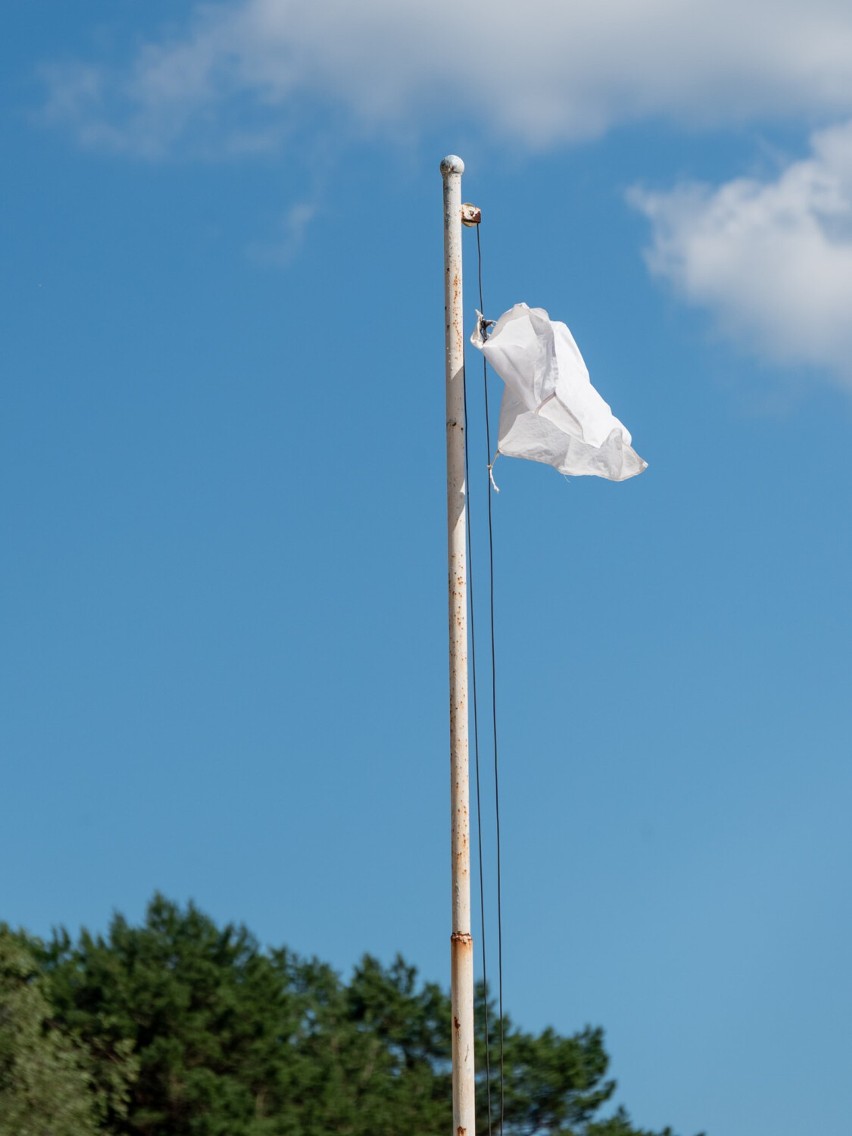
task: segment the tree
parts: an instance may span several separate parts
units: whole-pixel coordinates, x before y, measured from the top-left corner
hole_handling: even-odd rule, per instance
[[[59,1030],[51,1023],[51,1008],[44,992],[44,982],[24,937],[2,924],[0,928],[0,1136],[93,1136],[97,1131],[98,1108],[92,1086],[87,1052]]]
[[[184,913],[158,895],[148,907],[146,925],[133,929],[121,915],[113,919],[107,940],[84,932],[75,946],[65,933],[57,936],[44,958],[57,1014],[87,1042],[102,1076],[129,1042],[139,1065],[127,1115],[111,1109],[107,1119],[111,1131],[142,1136],[262,1136],[279,1130],[265,1124],[281,1069],[281,1051],[296,1027],[296,1011],[287,994],[286,953],[275,960],[263,955],[246,929],[229,925],[221,931],[191,904]]]
[[[105,1130],[117,1136],[352,1136],[445,1135],[451,1128],[449,997],[435,984],[419,983],[415,969],[398,957],[389,967],[366,955],[347,983],[319,960],[303,960],[283,948],[264,952],[244,927],[229,924],[222,930],[190,903],[185,910],[156,895],[140,928],[116,915],[105,938],[82,933],[76,945],[62,932],[41,955],[56,1020],[89,1049],[92,1083],[101,1101]],[[518,1030],[504,1017],[505,1110],[491,1109],[494,1136],[656,1136],[634,1128],[624,1110],[604,1118],[600,1114],[614,1093],[601,1030],[588,1028],[566,1038],[549,1029],[537,1035]],[[130,1098],[116,1090],[116,1071],[125,1067],[131,1048],[139,1076],[118,1081]],[[488,1107],[483,1074],[479,1074],[479,1131],[487,1129]],[[492,1065],[501,1023],[490,1006]],[[487,994],[479,989],[480,1012],[485,1009]]]

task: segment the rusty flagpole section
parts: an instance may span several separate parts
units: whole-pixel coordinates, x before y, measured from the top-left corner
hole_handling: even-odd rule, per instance
[[[473,945],[471,930],[468,725],[467,592],[464,378],[463,303],[461,240],[462,220],[461,177],[464,171],[464,161],[451,154],[440,162],[443,181],[446,363],[446,410],[449,618],[452,909],[451,964],[453,1136],[475,1136],[475,1111]]]

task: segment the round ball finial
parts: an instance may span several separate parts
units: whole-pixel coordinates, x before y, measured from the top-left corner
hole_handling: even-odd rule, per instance
[[[443,158],[440,167],[442,175],[445,177],[450,174],[458,174],[460,175],[464,173],[464,163],[462,159],[455,155],[451,154]]]

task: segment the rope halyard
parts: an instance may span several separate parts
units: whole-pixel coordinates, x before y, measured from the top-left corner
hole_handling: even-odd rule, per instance
[[[504,1029],[502,900],[501,841],[496,679],[495,593],[494,578],[493,498],[489,487],[487,495],[488,506],[487,510],[489,557],[489,609],[492,727],[494,790],[496,833],[497,915],[498,939],[498,1005],[500,1040],[500,1133],[504,1130],[505,1112]],[[490,484],[499,492],[493,478],[493,460],[489,460],[492,452],[486,360],[483,355],[483,384],[486,444],[486,459],[488,466]],[[477,225],[477,245],[479,300],[480,311],[484,311],[482,259],[480,229]],[[483,332],[495,321],[484,320]]]
[[[481,961],[485,996],[483,1000],[488,1136],[492,1134],[492,1112],[490,1038],[487,991],[487,961],[482,826],[482,803],[480,761],[476,646],[474,588],[474,564],[469,491],[466,518],[468,566],[468,612],[470,624],[471,658],[472,679],[471,684],[474,743],[474,759],[477,814],[477,835],[480,903]],[[469,438],[468,426],[467,375],[465,367],[462,376],[464,393],[465,439]],[[465,470],[466,484],[470,487],[469,460],[469,446],[465,445]]]
[[[498,1009],[500,1056],[499,1093],[499,1132],[503,1132],[505,1116],[502,896],[501,847],[496,692],[496,653],[493,520],[491,491],[500,492],[493,476],[493,465],[500,452],[492,456],[486,360],[483,355],[483,380],[488,504],[487,513],[489,592],[490,686],[492,717],[493,772],[496,832],[497,916],[498,948]],[[471,514],[468,500],[467,527],[469,569],[469,604],[471,637],[472,691],[479,864],[483,983],[485,992],[483,1001],[488,1129],[489,1136],[493,1127],[490,1037],[487,985],[487,960],[484,877],[482,839],[482,802],[480,764],[476,650],[476,639],[474,617],[474,579],[471,531]],[[479,295],[479,330],[483,337],[495,322],[484,317],[481,239],[480,234],[481,213],[474,205],[462,205],[462,223],[468,227],[476,227]],[[467,484],[470,485],[468,450],[466,446],[465,463]],[[467,390],[465,384],[465,436],[469,437],[467,430]]]

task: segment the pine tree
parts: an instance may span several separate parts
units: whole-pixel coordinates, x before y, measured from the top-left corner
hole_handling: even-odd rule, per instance
[[[184,909],[155,895],[143,926],[133,927],[117,915],[105,937],[82,934],[75,945],[64,932],[41,955],[56,1020],[89,1049],[92,1087],[102,1105],[103,1131],[118,1136],[399,1136],[401,1132],[443,1136],[451,1129],[449,998],[438,985],[419,982],[415,969],[398,957],[389,967],[366,955],[347,984],[322,961],[301,959],[285,949],[263,951],[244,926],[219,927],[192,904]],[[505,1105],[502,1114],[492,1091],[491,1130],[494,1136],[656,1136],[635,1128],[623,1110],[602,1117],[615,1092],[601,1029],[588,1028],[568,1037],[548,1029],[539,1034],[525,1033],[503,1018]],[[488,1129],[487,1089],[479,1072],[478,1127]],[[492,1004],[489,1012],[492,1067],[496,1074],[499,1024]],[[137,1077],[125,1076],[131,1049]],[[479,989],[480,1012],[485,1009],[486,991]],[[484,1070],[481,1037],[478,1069]]]

